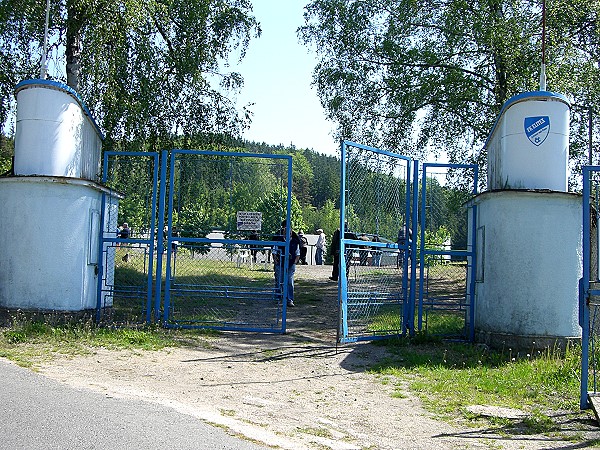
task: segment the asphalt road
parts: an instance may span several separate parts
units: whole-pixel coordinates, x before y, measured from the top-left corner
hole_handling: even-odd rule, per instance
[[[147,450],[168,448],[179,449],[199,449],[264,450],[268,447],[259,446],[231,436],[221,429],[210,426],[191,416],[186,415],[164,406],[135,400],[114,398],[88,390],[71,388],[0,359],[0,449],[143,449]]]

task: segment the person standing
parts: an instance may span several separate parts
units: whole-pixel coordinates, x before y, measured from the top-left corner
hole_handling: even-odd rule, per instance
[[[300,240],[300,256],[299,263],[303,265],[307,265],[308,264],[306,260],[307,253],[308,249],[308,241],[304,234],[302,230],[298,231],[298,236]]]
[[[341,253],[341,236],[340,231],[338,228],[334,233],[332,238],[331,251],[333,258],[333,262],[332,275],[328,278],[334,281],[338,281],[339,275],[340,258],[341,258],[340,251]],[[358,238],[356,234],[347,230],[349,225],[345,224],[344,229],[344,239],[358,240]],[[349,267],[349,261],[347,261],[346,270],[346,275],[348,275]]]
[[[378,267],[380,267],[381,263],[382,251],[379,247],[377,247],[372,249],[372,265]],[[374,235],[372,240],[374,241],[372,242],[380,242],[380,239],[378,235]]]
[[[118,234],[120,235],[118,237],[122,239],[126,239],[130,237],[130,228],[128,227],[128,223],[125,222],[120,229]]]
[[[406,254],[410,260],[411,249],[412,241],[412,229],[409,228],[407,224],[400,227],[397,240],[398,248],[397,268],[403,267],[404,259],[404,255]]]
[[[300,240],[295,231],[291,230],[289,249],[289,255],[287,279],[287,306],[294,307],[294,277],[296,266],[300,258]],[[282,253],[286,247],[278,247],[273,250],[274,266],[274,274],[276,287],[282,290],[284,281],[283,278],[285,271],[285,257]],[[273,239],[275,240],[285,241],[286,225],[286,221],[282,221],[280,234]]]
[[[315,261],[317,265],[323,265],[323,256],[325,252],[326,248],[326,236],[324,233],[323,229],[320,228],[315,231],[318,235],[316,244],[316,248]]]

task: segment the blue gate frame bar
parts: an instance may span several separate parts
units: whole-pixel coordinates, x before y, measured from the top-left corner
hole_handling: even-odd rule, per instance
[[[154,309],[155,313],[154,317],[156,321],[160,321],[161,311],[162,287],[162,268],[163,264],[162,257],[164,253],[164,230],[166,202],[166,186],[167,182],[166,177],[169,152],[168,150],[163,150],[161,154],[160,169],[160,186],[158,212],[157,246],[157,261],[155,287],[155,305]]]
[[[589,409],[590,405],[588,395],[589,371],[589,345],[590,331],[589,327],[590,321],[589,299],[591,295],[600,295],[600,290],[590,290],[591,274],[591,243],[589,238],[591,235],[591,229],[590,224],[592,211],[590,207],[591,189],[591,176],[592,172],[600,172],[600,166],[583,166],[583,173],[582,209],[583,213],[583,275],[580,283],[579,296],[579,324],[582,329],[581,350],[582,354],[581,369],[580,406],[581,409]]]
[[[337,329],[338,336],[337,338],[338,342],[344,342],[348,337],[347,304],[347,294],[348,290],[346,277],[341,275],[346,273],[346,267],[345,258],[341,258],[345,253],[345,243],[344,239],[345,227],[345,206],[346,198],[345,194],[346,190],[346,147],[349,145],[358,145],[348,141],[341,141],[341,171],[340,194],[340,213],[339,236],[340,240],[339,245],[338,301],[338,319],[339,321]],[[332,256],[336,259],[336,254]],[[338,335],[341,331],[341,336]]]
[[[417,240],[414,233],[411,240],[409,230],[406,230],[406,240],[410,248],[405,258],[403,273],[406,278],[408,275],[408,265],[410,257],[411,270],[408,306],[408,312],[405,321],[408,332],[413,335],[415,331],[414,319],[415,317],[416,291],[416,276],[417,266],[416,262],[417,248]],[[414,160],[413,175],[412,193],[407,191],[407,205],[411,204],[410,222],[407,217],[405,225],[414,231],[418,229],[418,205],[419,185],[418,181],[419,165],[419,160]],[[410,195],[412,195],[412,204],[410,201]]]

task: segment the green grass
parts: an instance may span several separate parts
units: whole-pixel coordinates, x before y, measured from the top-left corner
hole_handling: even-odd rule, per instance
[[[401,332],[402,329],[401,318],[402,305],[394,304],[390,304],[388,305],[381,305],[375,314],[370,319],[366,328],[368,332],[374,333],[395,332]]]
[[[572,430],[563,434],[560,419],[565,413],[582,421],[590,421],[590,412],[580,412],[579,405],[581,350],[579,346],[573,345],[562,351],[555,349],[531,352],[493,351],[483,346],[445,342],[438,338],[420,334],[414,338],[383,341],[377,345],[386,345],[392,356],[370,368],[371,372],[379,375],[389,383],[389,379],[396,380],[397,390],[393,395],[400,397],[406,392],[406,379],[409,391],[417,394],[427,409],[444,419],[479,426],[489,426],[500,430],[504,433],[527,434],[552,434],[563,439],[583,440]],[[465,409],[472,405],[485,405],[517,409],[527,413],[526,419],[516,420],[477,416]],[[600,441],[593,441],[596,446]]]
[[[425,311],[425,326],[428,333],[437,335],[448,336],[465,336],[465,316],[464,312],[452,311],[438,311]]]
[[[34,367],[40,363],[50,360],[57,355],[75,356],[90,354],[94,348],[119,349],[158,350],[168,347],[175,347],[185,345],[209,345],[207,340],[211,332],[192,332],[183,330],[177,331],[155,327],[119,328],[110,328],[98,327],[91,323],[83,321],[53,325],[41,322],[22,320],[9,327],[0,328],[0,357],[5,357],[24,367]]]
[[[235,258],[211,259],[199,257],[195,258],[185,249],[180,249],[172,261],[171,298],[169,319],[172,323],[222,326],[228,323],[265,327],[276,326],[277,314],[277,298],[270,302],[265,301],[266,292],[273,286],[274,280],[271,266],[242,264],[239,268]],[[144,312],[147,294],[147,263],[145,254],[134,248],[119,247],[115,249],[115,268],[113,304],[110,319],[116,323],[144,323],[145,317]],[[163,275],[167,265],[163,264]],[[252,308],[251,303],[257,304]]]

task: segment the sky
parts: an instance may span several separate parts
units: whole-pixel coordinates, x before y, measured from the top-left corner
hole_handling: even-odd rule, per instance
[[[315,87],[311,87],[312,72],[316,64],[316,57],[309,48],[300,44],[295,30],[304,23],[303,8],[310,0],[252,0],[254,17],[261,23],[262,35],[258,38],[251,40],[247,53],[242,63],[229,69],[239,72],[244,79],[244,85],[237,102],[239,108],[248,103],[256,103],[250,108],[254,113],[252,125],[243,135],[246,140],[275,145],[281,144],[285,146],[292,144],[297,148],[306,148],[330,155],[336,155],[340,145],[330,136],[334,125],[326,120],[324,111],[320,104]]]

